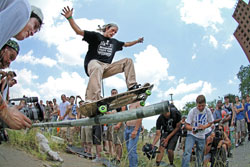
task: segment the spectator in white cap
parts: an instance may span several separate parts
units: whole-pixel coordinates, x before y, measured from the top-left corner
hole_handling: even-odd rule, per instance
[[[2,48],[7,41],[11,38],[13,37],[17,39],[18,40],[24,40],[24,39],[34,35],[35,33],[39,31],[43,22],[43,15],[41,9],[38,8],[34,6],[30,6],[28,0],[1,0],[0,3],[0,23],[1,21],[0,28],[0,48]]]

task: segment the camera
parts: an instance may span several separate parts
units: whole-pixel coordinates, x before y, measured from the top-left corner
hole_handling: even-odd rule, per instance
[[[214,131],[215,135],[215,137],[214,137],[211,149],[211,151],[216,151],[217,149],[217,147],[220,141],[223,140],[223,132],[224,134],[223,130],[220,130],[219,128],[219,124],[216,124],[215,127]]]
[[[24,105],[19,111],[29,118],[30,120],[35,121],[40,120],[38,121],[43,121],[44,119],[44,114],[42,109],[41,108],[40,104],[38,102],[38,97],[22,97],[24,98],[20,98],[10,99],[9,102],[10,105],[8,106],[12,106],[15,104],[12,102],[17,101],[19,101],[24,103]]]
[[[152,144],[147,143],[143,146],[142,150],[144,154],[145,155],[146,155],[149,160],[154,159],[156,157],[156,153],[159,153],[159,151],[155,151],[159,148],[157,146],[153,146]]]

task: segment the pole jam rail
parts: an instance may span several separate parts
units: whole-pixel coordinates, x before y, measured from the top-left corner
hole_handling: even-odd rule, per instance
[[[98,115],[94,117],[74,120],[68,120],[57,122],[36,123],[33,124],[32,127],[65,127],[84,126],[88,126],[104,124],[108,124],[122,122],[144,118],[149,117],[156,115],[162,114],[162,113],[170,111],[169,106],[169,101],[164,101],[162,102],[147,106],[129,110],[113,114]]]

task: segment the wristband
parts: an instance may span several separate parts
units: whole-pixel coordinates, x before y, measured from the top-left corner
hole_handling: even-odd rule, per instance
[[[72,19],[72,16],[71,16],[66,19],[68,20]]]

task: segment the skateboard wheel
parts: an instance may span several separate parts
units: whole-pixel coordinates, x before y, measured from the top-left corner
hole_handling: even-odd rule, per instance
[[[107,106],[106,105],[102,105],[97,109],[102,113],[108,112],[107,111]]]
[[[146,95],[150,96],[151,94],[151,90],[146,90],[145,94],[146,92]]]
[[[140,104],[141,106],[145,106],[145,101],[141,101]]]

